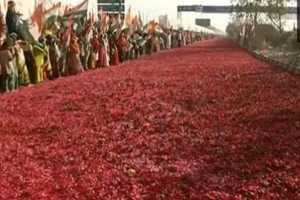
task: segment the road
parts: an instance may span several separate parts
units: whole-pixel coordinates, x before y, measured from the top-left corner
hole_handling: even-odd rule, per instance
[[[180,49],[174,49],[149,56],[114,67],[87,72],[78,76],[63,78],[0,96],[0,199],[90,199],[132,199],[139,200],[168,199],[172,200],[201,199],[300,199],[300,78],[258,60],[229,41],[222,39],[213,39]]]

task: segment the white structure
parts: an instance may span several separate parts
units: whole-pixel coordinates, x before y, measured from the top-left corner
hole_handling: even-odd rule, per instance
[[[170,23],[169,20],[168,15],[160,15],[159,18],[159,24],[163,27],[169,28],[170,27]]]

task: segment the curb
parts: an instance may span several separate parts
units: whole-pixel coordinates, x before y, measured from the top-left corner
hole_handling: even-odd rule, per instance
[[[242,48],[248,52],[254,57],[266,63],[270,64],[274,66],[282,69],[283,70],[296,75],[300,75],[300,68],[298,68],[293,65],[280,62],[281,61],[274,60],[261,54],[259,54],[250,50],[250,49],[244,47],[240,47]]]
[[[268,64],[270,64],[283,70],[294,75],[300,75],[300,66],[299,68],[293,65],[280,62],[267,57],[260,54],[256,53],[253,51],[247,48],[242,46],[239,44],[234,40],[230,38],[228,39],[230,40],[238,46],[249,53],[251,55],[257,59],[262,61]]]

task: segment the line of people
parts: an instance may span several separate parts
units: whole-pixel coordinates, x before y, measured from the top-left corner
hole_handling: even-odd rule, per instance
[[[62,23],[57,28],[55,34],[43,33],[36,42],[32,42],[18,26],[18,14],[15,10],[15,4],[9,4],[5,21],[3,15],[0,16],[0,32],[1,36],[0,51],[0,93],[13,91],[21,87],[44,82],[46,80],[53,80],[63,76],[75,75],[88,70],[112,66],[117,65],[128,60],[135,59],[147,54],[160,51],[164,49],[176,48],[191,44],[196,41],[202,40],[203,34],[190,31],[168,29],[152,30],[147,29],[132,30],[127,27],[116,26],[110,21],[108,26],[105,28],[92,20],[81,20],[72,23],[70,28]]]

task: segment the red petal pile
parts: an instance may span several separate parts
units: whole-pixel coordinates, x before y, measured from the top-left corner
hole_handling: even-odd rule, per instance
[[[56,81],[24,89],[14,93],[1,95],[0,103],[0,199],[43,199],[47,200],[64,199],[81,199],[143,200],[166,199],[175,200],[194,199],[238,200],[245,199],[300,199],[300,79],[255,59],[246,52],[225,40],[215,39],[180,49],[163,52],[115,67],[85,73],[78,76],[60,79]]]

